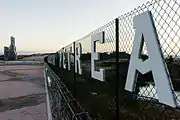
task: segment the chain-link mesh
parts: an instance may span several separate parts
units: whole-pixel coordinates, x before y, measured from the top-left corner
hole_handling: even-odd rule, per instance
[[[162,0],[156,1],[154,0],[152,1],[142,5],[128,13],[119,17],[120,22],[120,51],[125,51],[125,52],[130,54],[132,49],[132,43],[134,39],[135,31],[133,28],[133,20],[134,16],[138,15],[148,10],[152,12],[153,18],[160,42],[161,47],[164,57],[169,63],[168,59],[173,59],[170,61],[174,60],[172,65],[169,66],[167,62],[168,66],[175,67],[174,64],[178,64],[179,60],[179,53],[180,49],[179,49],[180,29],[180,5],[174,0]],[[157,98],[155,86],[154,88],[154,83],[152,83],[148,88],[146,87],[141,89],[139,94],[144,96],[149,97]],[[143,49],[143,52],[144,58],[149,56],[148,55],[146,45],[145,45]],[[177,74],[176,75],[176,77],[180,77]],[[171,71],[171,74],[175,74],[174,72],[172,73]],[[171,76],[172,78],[175,76]],[[175,88],[175,84],[173,84]]]
[[[76,44],[80,43],[82,46],[81,64],[82,68],[82,74],[76,76],[77,82],[76,80],[77,88],[77,92],[76,96],[80,101],[87,109],[89,113],[93,119],[113,119],[114,113],[115,115],[114,110],[110,110],[110,107],[114,100],[115,96],[114,88],[115,86],[115,62],[114,64],[115,58],[115,19],[107,24],[100,28],[92,32],[92,33],[85,37],[75,42]],[[106,69],[106,73],[105,78],[107,84],[104,83],[92,77],[91,65],[92,63],[91,59],[92,49],[92,44],[91,36],[95,35],[100,32],[104,32],[105,34],[104,39],[104,43],[102,44],[98,42],[94,43],[96,44],[96,49],[95,51],[100,53],[99,58],[100,56],[100,60],[95,61],[95,70],[99,71],[100,67],[102,69]]]
[[[138,15],[146,11],[151,11],[153,18],[154,23],[157,31],[160,44],[163,54],[163,56],[167,65],[168,66],[172,81],[174,89],[174,93],[178,105],[180,104],[179,99],[180,99],[179,94],[180,96],[179,68],[179,55],[180,25],[180,5],[174,0],[160,0],[156,1],[154,0],[152,1],[142,5],[131,11],[119,17],[120,43],[120,52],[125,52],[130,55],[132,50],[133,41],[135,36],[135,30],[133,24],[133,18]],[[132,105],[140,107],[140,109],[136,109],[136,113],[139,112],[139,113],[135,115],[136,114],[132,115],[136,118],[147,119],[180,119],[177,110],[179,109],[171,109],[164,105],[155,104],[155,103],[159,103],[158,101],[158,97],[153,77],[151,72],[148,73],[144,75],[140,73],[138,73],[138,78],[136,86],[136,94],[136,99],[143,100],[138,103]],[[143,49],[141,54],[141,58],[144,60],[148,59],[148,54],[146,44],[144,44]],[[130,106],[128,104],[125,108],[129,110]],[[126,77],[127,73],[125,73]]]
[[[50,66],[57,75],[48,73],[52,81],[51,85],[54,87],[49,87],[49,91],[53,94],[50,95],[52,110],[54,115],[54,119],[56,120],[62,117],[65,119],[70,119],[76,113],[80,113],[77,108],[73,114],[71,107],[77,104],[73,104],[69,109],[67,102],[68,99],[72,100],[74,99],[70,93],[70,91],[73,95],[88,112],[92,119],[105,120],[115,119],[116,107],[116,103],[115,99],[117,95],[115,91],[116,85],[116,75],[117,63],[119,66],[119,92],[120,98],[118,102],[120,102],[120,109],[119,113],[121,119],[139,119],[143,120],[150,119],[148,120],[165,119],[180,119],[179,107],[175,108],[169,107],[160,103],[159,103],[156,89],[152,73],[151,71],[145,74],[138,73],[135,92],[131,93],[124,90],[125,86],[129,63],[133,45],[133,41],[135,36],[135,32],[133,20],[134,17],[146,11],[151,11],[153,19],[158,36],[162,53],[170,74],[172,84],[174,89],[173,91],[177,104],[180,105],[180,58],[179,60],[180,52],[180,4],[175,0],[153,0],[146,3],[125,14],[118,17],[119,23],[119,53],[116,52],[116,25],[115,20],[113,20],[107,24],[60,50],[54,55],[48,56],[48,62]],[[104,43],[102,44],[98,42],[95,43],[96,49],[95,51],[100,53],[99,60],[95,60],[95,70],[105,69],[105,80],[102,82],[92,77],[91,65],[92,63],[91,57],[92,53],[92,43],[91,37],[104,31]],[[75,60],[78,49],[79,44],[82,48],[82,52],[80,56],[81,63],[82,74],[79,74],[79,68],[75,73],[75,64],[80,64]],[[145,42],[140,57],[144,61],[149,58],[146,44]],[[116,55],[119,54],[119,63],[116,62]],[[65,93],[62,93],[64,89],[62,87],[66,85],[67,87]],[[69,98],[62,98],[66,92]],[[68,65],[68,61],[70,61],[70,65]],[[89,114],[85,114],[86,118]]]
[[[45,65],[46,69],[46,77],[50,100],[50,104],[51,108],[52,116],[54,120],[87,120],[91,120],[91,118],[89,116],[88,112],[86,112],[72,95],[70,91],[68,90],[66,86],[53,71],[47,64]]]

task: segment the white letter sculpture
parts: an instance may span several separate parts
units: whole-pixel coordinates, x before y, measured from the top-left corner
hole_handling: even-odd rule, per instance
[[[135,32],[135,36],[134,40],[133,45],[130,62],[128,72],[125,89],[129,91],[133,92],[135,89],[137,78],[137,70],[143,74],[148,73],[146,72],[152,71],[153,76],[155,84],[157,91],[159,102],[170,106],[172,107],[176,107],[176,103],[174,98],[172,85],[171,83],[171,79],[165,63],[163,57],[158,38],[155,26],[153,22],[153,20],[152,15],[150,11],[148,11],[134,17],[134,25],[136,30]],[[143,61],[139,58],[139,56],[142,50],[143,44],[143,42],[145,42],[147,47],[147,50],[149,57],[147,60]]]
[[[91,71],[92,77],[101,81],[104,81],[105,70],[103,69],[101,69],[98,71],[95,70],[95,60],[99,60],[100,58],[99,52],[98,54],[96,51],[96,42],[100,42],[100,44],[103,44],[104,42],[105,37],[104,32],[99,32],[101,33],[98,33],[92,36],[91,39]]]
[[[82,47],[80,43],[76,43],[75,46],[75,71],[76,73],[79,72],[77,73],[82,74],[81,63],[80,56],[81,58],[82,51]]]
[[[67,52],[68,62],[68,70],[70,70],[71,61],[69,60],[71,60],[70,56],[71,58],[70,54],[72,51],[72,47],[73,46],[69,47],[69,51]]]
[[[62,49],[59,53],[59,67],[62,67],[62,62],[63,54]]]
[[[62,55],[63,53],[63,58],[62,56],[63,60],[62,63],[63,61],[63,68],[66,69],[66,51],[67,51],[64,47],[63,51]]]

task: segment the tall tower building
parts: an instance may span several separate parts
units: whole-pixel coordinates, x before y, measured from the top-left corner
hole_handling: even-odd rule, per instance
[[[9,47],[8,60],[16,60],[17,59],[17,55],[15,43],[15,38],[11,36],[10,39],[11,39],[10,43],[11,42]]]

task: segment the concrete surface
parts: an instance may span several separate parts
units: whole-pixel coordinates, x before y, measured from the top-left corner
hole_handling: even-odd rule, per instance
[[[36,61],[5,61],[4,64],[7,65],[29,65],[38,64],[42,64],[42,62]]]
[[[5,82],[1,82],[0,85],[0,99],[3,99],[15,97],[24,96],[32,94],[44,93],[44,89],[33,83],[26,81],[7,81]]]
[[[44,66],[42,65],[7,65],[1,64],[0,67],[0,120],[47,120],[46,103],[46,99],[44,83],[44,72],[43,74]]]
[[[28,76],[38,76],[39,74],[43,74],[43,71],[39,70],[39,71],[36,69],[43,69],[41,68],[34,68],[35,69],[37,70],[33,70],[33,68],[31,69],[27,69],[17,70],[11,70],[11,72],[22,74],[28,74]]]
[[[0,120],[47,120],[47,117],[45,113],[46,113],[46,109],[45,105],[46,107],[45,103],[41,103],[41,104],[35,106],[27,107],[22,108],[8,111],[0,113]]]
[[[8,65],[4,66],[0,66],[0,68],[1,72],[3,70],[10,70],[8,71],[17,70],[21,70],[34,69],[43,69],[44,67],[45,66],[35,65]]]
[[[11,77],[6,75],[0,74],[0,82],[6,80],[10,79]]]

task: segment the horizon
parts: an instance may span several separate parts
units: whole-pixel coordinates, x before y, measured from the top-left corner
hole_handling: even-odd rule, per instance
[[[51,53],[55,53],[57,51],[17,51],[17,55],[25,55],[38,54]],[[4,55],[4,52],[0,52],[0,55]]]

